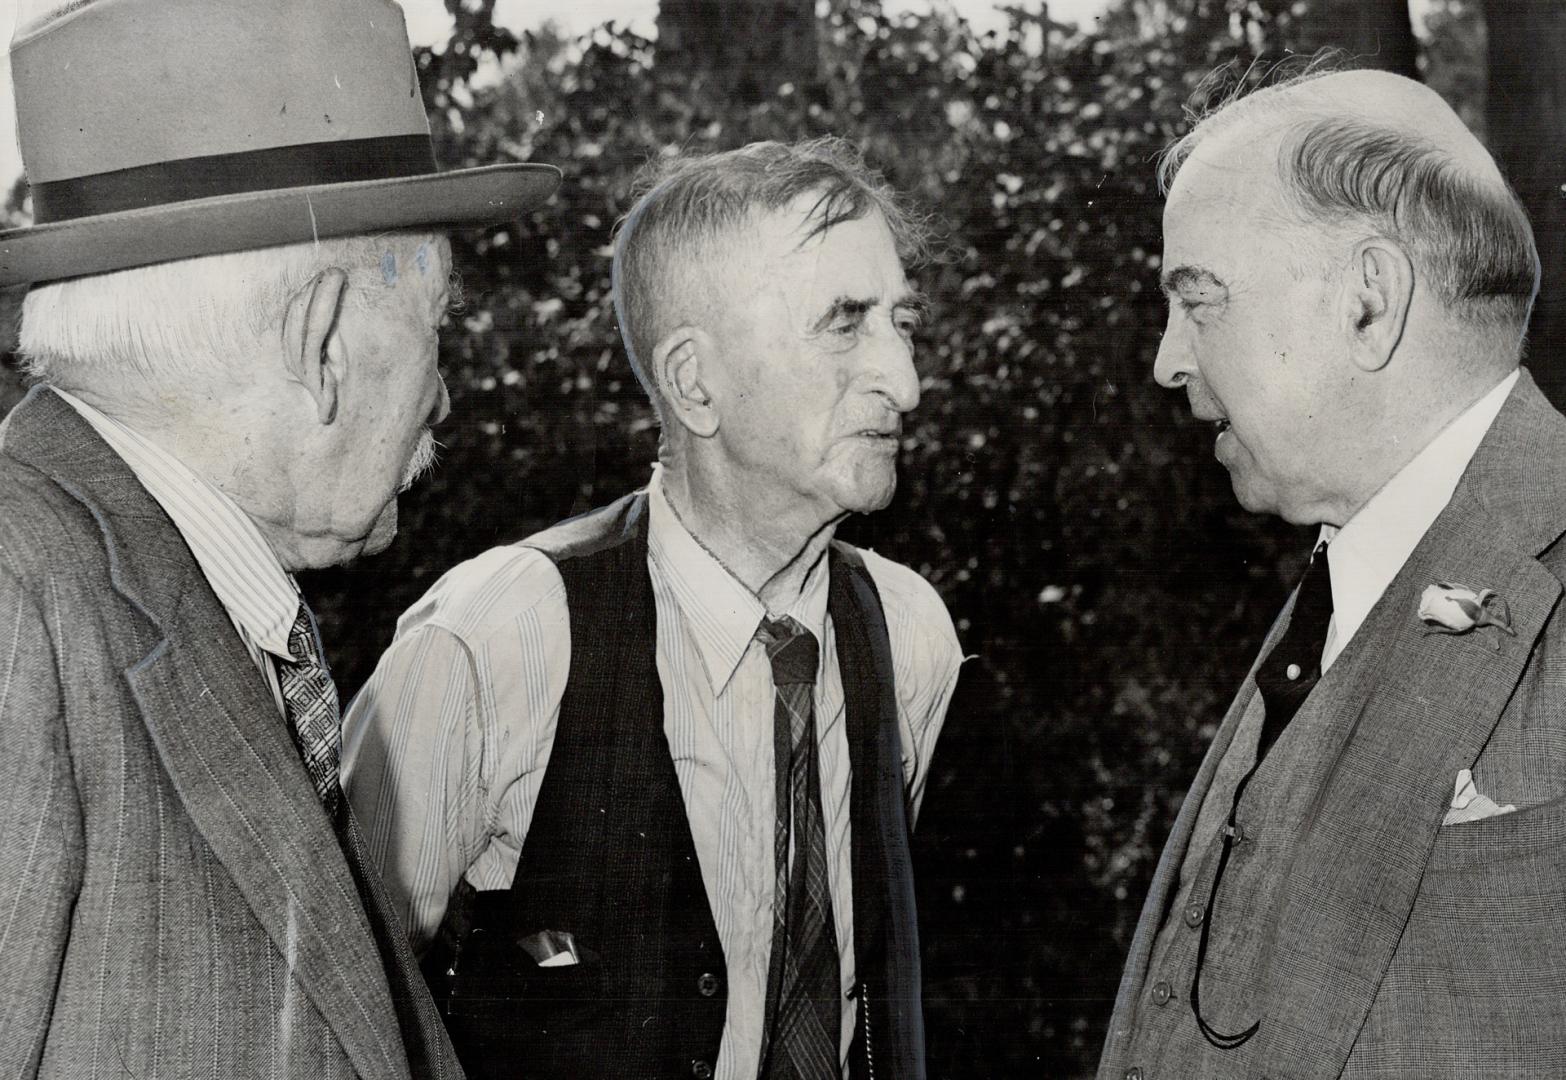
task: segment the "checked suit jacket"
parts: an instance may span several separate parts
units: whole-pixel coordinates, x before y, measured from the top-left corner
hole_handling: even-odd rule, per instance
[[[1290,726],[1313,733],[1280,786],[1302,811],[1288,822],[1273,868],[1279,891],[1264,911],[1225,890],[1216,919],[1245,927],[1255,964],[1251,1015],[1262,1023],[1251,1044],[1226,1056],[1190,1040],[1203,1080],[1235,1076],[1284,1080],[1566,1076],[1566,616],[1561,603],[1566,564],[1566,424],[1524,371],[1444,510]],[[1162,1007],[1188,1009],[1189,972],[1150,972],[1159,930],[1183,912],[1171,909],[1201,806],[1257,688],[1249,676],[1231,705],[1183,806],[1154,875],[1119,991],[1099,1077],[1164,1076],[1135,1061],[1136,1032]],[[1508,604],[1514,637],[1488,627],[1460,634],[1431,633],[1416,616],[1423,589],[1439,581],[1494,589]],[[1471,765],[1480,791],[1519,810],[1474,822],[1443,826],[1458,771]],[[1287,610],[1261,653],[1287,628]],[[1170,982],[1180,1000],[1167,1003]]]
[[[340,845],[266,684],[176,528],[119,457],[55,394],[39,387],[12,412],[0,434],[0,968],[0,1076],[13,1077],[461,1078],[460,1069],[373,873],[365,874],[353,825]]]

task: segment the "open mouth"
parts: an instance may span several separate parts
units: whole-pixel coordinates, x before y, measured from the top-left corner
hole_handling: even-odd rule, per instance
[[[889,429],[864,429],[855,433],[855,437],[896,442],[901,434],[899,427]]]
[[[1211,422],[1218,434],[1221,435],[1230,429],[1231,423],[1227,418],[1221,417]]]

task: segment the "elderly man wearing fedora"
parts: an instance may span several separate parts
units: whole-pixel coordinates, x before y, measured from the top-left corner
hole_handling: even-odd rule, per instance
[[[0,234],[0,285],[28,284],[20,348],[39,384],[7,419],[0,440],[0,998],[0,1076],[460,1077],[440,1023],[373,872],[338,783],[339,707],[312,618],[289,574],[382,549],[396,530],[396,495],[431,458],[428,427],[448,410],[434,357],[450,276],[444,227],[509,220],[554,189],[557,171],[524,163],[437,173],[400,9],[388,0],[73,0],[24,20],[11,47],[19,126],[37,225]]]

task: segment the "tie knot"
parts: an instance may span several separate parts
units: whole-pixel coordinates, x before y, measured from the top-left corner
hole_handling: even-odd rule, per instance
[[[1324,636],[1333,612],[1332,585],[1328,543],[1320,543],[1314,552],[1299,585],[1295,608],[1295,618],[1319,625],[1318,632]]]
[[[763,619],[757,635],[764,645],[772,665],[775,686],[815,683],[819,659],[819,645],[814,635],[790,616],[777,620]]]

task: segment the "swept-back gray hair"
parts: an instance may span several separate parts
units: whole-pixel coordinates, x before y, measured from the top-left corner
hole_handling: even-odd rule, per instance
[[[855,146],[840,138],[829,136],[795,143],[756,142],[734,150],[708,154],[684,154],[655,160],[643,169],[634,188],[640,195],[617,229],[612,274],[615,311],[633,370],[656,407],[661,405],[655,382],[646,367],[657,340],[672,327],[666,325],[685,279],[713,255],[715,244],[752,223],[757,215],[782,211],[803,196],[817,196],[807,215],[809,226],[802,244],[842,224],[877,212],[886,221],[904,264],[916,265],[930,256],[931,242],[927,225],[876,172],[870,170]]]
[[[99,377],[134,372],[153,379],[220,370],[224,364],[248,361],[262,337],[280,325],[288,299],[320,270],[334,266],[349,272],[348,302],[374,306],[390,295],[397,278],[440,270],[435,233],[394,233],[329,239],[188,259],[39,285],[28,292],[23,307],[18,352],[28,372],[36,378],[66,386]],[[420,246],[427,246],[426,264],[418,266]]]
[[[1312,101],[1304,85],[1332,73],[1319,65],[1246,94],[1230,96],[1198,119],[1192,130],[1169,146],[1160,157],[1158,176],[1161,190],[1167,193],[1182,165],[1205,139],[1246,119],[1274,117],[1284,126],[1276,163],[1286,202],[1306,221],[1333,229],[1365,227],[1400,243],[1437,298],[1469,322],[1524,327],[1540,284],[1540,260],[1527,214],[1514,191],[1498,173],[1481,173],[1441,144],[1407,127],[1347,114]]]

